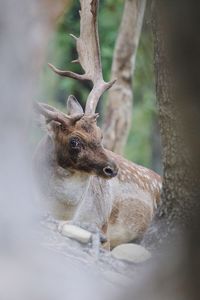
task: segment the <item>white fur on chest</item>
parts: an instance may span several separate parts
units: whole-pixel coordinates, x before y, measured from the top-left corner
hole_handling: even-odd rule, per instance
[[[81,202],[85,196],[87,192],[90,177],[86,174],[82,174],[78,172],[71,173],[71,172],[58,167],[53,175],[51,179],[51,193],[53,197],[57,200],[67,204],[75,206]]]

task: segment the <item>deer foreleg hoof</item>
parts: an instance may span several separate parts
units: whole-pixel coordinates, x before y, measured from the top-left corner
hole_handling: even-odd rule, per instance
[[[83,222],[71,221],[71,224],[75,225],[84,229],[87,231],[88,231],[93,235],[99,236],[98,237],[99,241],[102,245],[103,244],[107,242],[107,239],[104,233],[94,224],[87,223]]]
[[[62,235],[67,237],[78,241],[84,244],[88,244],[92,237],[92,234],[90,232],[75,225],[69,224],[70,223],[65,223],[62,227],[61,231],[60,231]]]
[[[93,225],[89,224],[85,224],[72,221],[60,221],[58,226],[58,230],[62,235],[67,237],[78,241],[85,244],[92,242],[92,248],[100,248],[101,245],[106,243],[107,239],[105,235],[99,230],[99,228]]]
[[[105,250],[104,246],[107,242],[107,239],[105,235],[96,227],[96,229],[95,231],[93,227],[92,236],[91,251],[90,251],[93,256],[97,261],[99,258],[100,252],[101,252],[103,248]]]

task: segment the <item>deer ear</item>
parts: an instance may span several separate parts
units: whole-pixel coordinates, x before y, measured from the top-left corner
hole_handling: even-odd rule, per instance
[[[83,109],[77,99],[72,95],[70,95],[67,100],[67,113],[70,115],[79,115],[84,114]]]

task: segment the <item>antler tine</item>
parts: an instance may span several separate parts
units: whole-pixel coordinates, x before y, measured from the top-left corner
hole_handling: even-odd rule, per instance
[[[83,115],[84,114],[78,114],[69,116],[69,115],[64,114],[64,113],[59,111],[53,107],[49,105],[44,103],[34,102],[34,109],[39,113],[46,117],[47,119],[52,120],[59,122],[64,125],[66,125],[66,119],[70,120],[73,122],[75,122],[79,120]]]
[[[62,124],[66,124],[66,122],[63,117],[62,114],[53,108],[47,105],[42,103],[34,102],[34,109],[39,113],[47,118],[47,119],[56,121],[61,123]],[[67,114],[66,117],[68,118]]]
[[[103,79],[101,63],[99,42],[98,29],[98,12],[99,0],[80,0],[81,5],[80,18],[80,37],[78,38],[73,36],[76,41],[76,46],[78,54],[78,58],[77,62],[79,62],[85,72],[84,74],[79,74],[69,71],[63,71],[56,68],[50,64],[50,66],[54,72],[62,76],[73,78],[79,80],[89,80],[93,83],[93,87],[88,97],[86,104],[85,115],[94,114],[96,109],[97,104],[102,94],[113,85],[116,80],[107,83]]]
[[[61,76],[70,78],[78,80],[91,80],[85,75],[87,74],[79,74],[69,71],[64,71],[57,68],[53,65],[49,63],[48,62],[49,67],[57,74]]]

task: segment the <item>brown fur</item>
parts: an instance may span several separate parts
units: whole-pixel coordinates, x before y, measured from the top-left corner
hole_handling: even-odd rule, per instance
[[[115,170],[115,173],[117,173],[117,167],[114,161],[106,152],[102,145],[102,134],[100,128],[95,124],[97,122],[91,121],[91,117],[85,116],[78,121],[74,124],[68,124],[68,127],[64,128],[61,125],[54,129],[55,131],[55,142],[57,161],[60,166],[64,168],[68,168],[81,171],[100,176],[105,178],[107,177],[102,169],[109,165]],[[76,138],[80,141],[81,147],[81,151],[78,152],[74,151],[70,151],[69,143],[72,138]]]
[[[152,219],[153,214],[149,208],[149,206],[142,202],[138,199],[129,199],[125,199],[117,201],[113,208],[110,216],[108,229],[107,233],[109,237],[110,243],[110,247],[112,248],[120,244],[128,242],[142,237],[142,236],[148,227]],[[116,230],[120,228],[128,233],[126,234],[122,234]],[[117,231],[113,235],[113,230]]]
[[[109,220],[109,224],[115,224],[118,218],[119,214],[120,207],[119,203],[117,203],[113,205],[111,213]]]
[[[160,202],[161,179],[161,178],[158,174],[153,171],[142,166],[140,166],[134,163],[127,160],[121,156],[117,154],[107,150],[107,152],[116,162],[117,160],[117,165],[119,169],[117,176],[121,182],[133,182],[137,184],[139,188],[143,189],[144,191],[147,190],[151,193],[152,197],[155,201],[154,200],[155,209]]]
[[[96,124],[96,116],[89,116],[85,115],[77,120],[67,118],[60,122],[47,120],[47,125],[49,132],[49,137],[45,139],[38,148],[35,165],[38,166],[39,183],[42,187],[42,192],[47,201],[53,208],[53,215],[59,218],[65,217],[79,223],[90,223],[97,226],[107,236],[108,242],[103,246],[108,248],[140,238],[144,234],[152,219],[156,208],[159,202],[161,186],[161,177],[152,171],[133,163],[114,153],[103,148],[102,143],[102,133],[100,128]],[[113,172],[111,176],[105,175],[104,168],[111,165]]]

